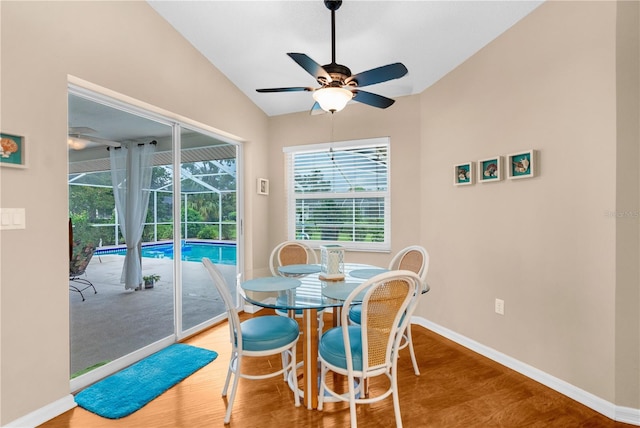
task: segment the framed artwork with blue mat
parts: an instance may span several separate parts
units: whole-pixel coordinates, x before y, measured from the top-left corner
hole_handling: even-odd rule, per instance
[[[117,419],[125,417],[138,410],[148,403],[179,382],[214,360],[218,356],[217,352],[184,344],[174,344],[98,382],[79,392],[75,397],[76,403],[81,407],[100,416],[111,419]]]

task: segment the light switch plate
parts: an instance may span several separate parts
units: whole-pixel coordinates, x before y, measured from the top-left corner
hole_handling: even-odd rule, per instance
[[[7,230],[26,229],[26,217],[24,208],[0,208],[0,230]]]

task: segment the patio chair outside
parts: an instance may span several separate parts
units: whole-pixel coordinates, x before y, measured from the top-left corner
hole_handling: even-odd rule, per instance
[[[78,292],[85,302],[83,291],[93,287],[94,294],[98,294],[94,285],[88,279],[81,277],[86,274],[86,269],[96,249],[96,245],[93,243],[82,243],[77,241],[75,242],[72,241],[72,245],[70,253],[71,257],[69,267],[69,285],[70,291]],[[73,283],[78,284],[78,285],[71,284]]]

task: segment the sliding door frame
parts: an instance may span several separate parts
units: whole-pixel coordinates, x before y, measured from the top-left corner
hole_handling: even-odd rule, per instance
[[[226,318],[225,312],[200,324],[183,331],[181,244],[181,226],[181,173],[181,130],[186,129],[195,131],[214,138],[222,142],[235,145],[236,151],[236,273],[244,271],[244,219],[243,140],[230,134],[134,99],[72,76],[68,76],[68,93],[138,116],[170,126],[172,130],[173,204],[173,228],[174,256],[173,260],[174,332],[165,338],[145,346],[108,364],[91,371],[70,381],[71,392],[75,392],[151,354],[200,331]],[[239,294],[236,299],[236,306],[240,309],[240,299]]]

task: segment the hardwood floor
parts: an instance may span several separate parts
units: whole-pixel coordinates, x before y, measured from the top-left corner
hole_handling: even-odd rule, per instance
[[[404,427],[468,428],[473,427],[586,427],[621,428],[632,426],[616,422],[546,387],[423,328],[414,326],[412,332],[421,376],[414,375],[407,349],[401,352],[399,364],[399,390]],[[227,324],[223,323],[189,339],[185,343],[213,350],[220,354],[217,359],[130,416],[117,420],[105,419],[77,407],[43,424],[42,428],[114,428],[118,427],[137,428],[187,427],[192,428],[222,426],[226,402],[221,396],[221,390],[225,379],[230,349]],[[280,377],[258,381],[240,380],[230,425],[243,428],[292,426],[322,428],[349,426],[349,409],[347,403],[327,403],[323,412],[294,406],[292,393]],[[391,397],[375,404],[358,406],[358,426],[368,428],[386,428],[394,426],[394,415]],[[261,364],[280,364],[279,359],[273,357],[270,361],[251,362],[250,368],[259,370]],[[370,385],[371,394],[376,392],[376,378]],[[270,314],[264,310],[254,316]]]

